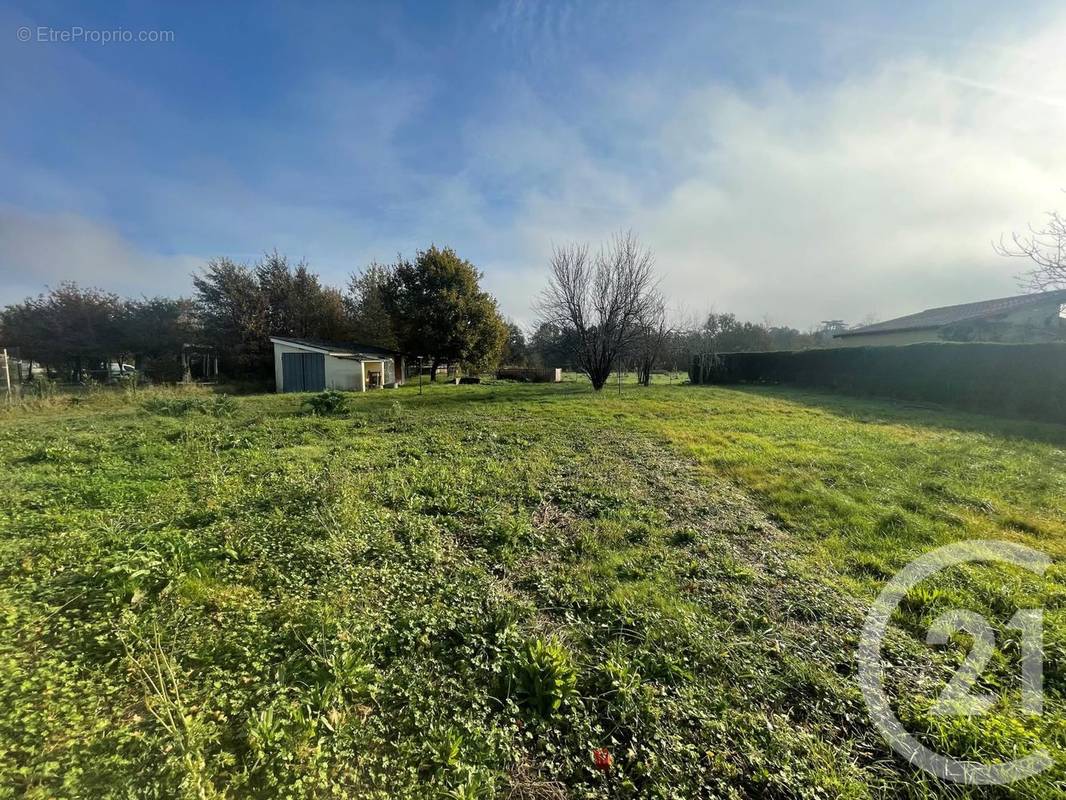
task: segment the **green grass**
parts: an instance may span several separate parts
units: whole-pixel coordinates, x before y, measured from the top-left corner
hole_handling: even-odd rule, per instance
[[[214,397],[188,392],[101,393],[72,405],[60,397],[0,415],[0,797],[792,797],[987,796],[993,793],[943,784],[902,762],[873,730],[855,684],[855,645],[868,602],[897,568],[938,544],[969,538],[1003,538],[1037,547],[1060,561],[1066,537],[1066,429],[780,390],[735,390],[662,384],[594,395],[576,381],[558,385],[430,386],[356,396],[339,413],[309,414],[305,396]],[[886,645],[900,717],[927,743],[961,757],[1001,760],[1043,745],[1057,756],[1051,772],[1001,791],[1002,796],[1054,797],[1065,778],[1066,718],[1062,703],[1063,575],[1056,564],[1044,581],[989,567],[954,570],[908,596]],[[1014,650],[1006,637],[981,680],[1006,698],[993,714],[974,719],[932,718],[925,712],[966,648],[964,640],[934,653],[924,645],[925,628],[940,610],[959,604],[987,613],[1000,631],[1016,607],[1045,605],[1046,714],[1035,721],[1012,710]],[[599,747],[611,752],[611,769],[598,770],[591,754]]]

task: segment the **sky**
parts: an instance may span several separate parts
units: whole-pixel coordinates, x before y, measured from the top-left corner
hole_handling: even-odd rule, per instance
[[[855,322],[1018,293],[1019,261],[996,256],[990,242],[1066,205],[1066,10],[1058,3],[947,2],[821,3],[600,2],[250,3],[0,2],[0,305],[68,280],[131,295],[191,295],[191,275],[214,256],[250,263],[275,248],[341,287],[353,270],[434,244],[451,247],[478,267],[505,315],[531,326],[553,246],[577,240],[595,245],[621,230],[633,230],[655,254],[661,288],[678,316],[695,318],[712,310],[806,329],[827,318]]]

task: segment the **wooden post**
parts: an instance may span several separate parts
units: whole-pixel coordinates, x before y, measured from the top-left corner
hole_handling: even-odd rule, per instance
[[[182,373],[182,382],[186,384],[191,384],[193,379],[192,380],[191,366],[187,344],[183,344],[181,353]]]
[[[6,392],[8,402],[10,403],[12,398],[12,393],[10,375],[8,353],[7,349],[3,347],[2,354],[4,365]]]
[[[423,359],[420,355],[418,359],[419,377],[419,395],[422,395],[423,390],[422,385],[422,363]]]

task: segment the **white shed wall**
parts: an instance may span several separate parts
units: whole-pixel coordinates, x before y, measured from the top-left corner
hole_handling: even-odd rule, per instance
[[[343,358],[324,354],[324,366],[326,389],[354,391],[365,391],[363,364],[358,360]],[[323,351],[273,342],[274,354],[275,386],[278,393],[283,392],[283,378],[282,353],[319,353]],[[393,365],[392,359],[376,359],[371,363],[383,362],[386,375]]]
[[[325,377],[327,389],[363,391],[361,363],[356,360],[346,359],[325,355]]]

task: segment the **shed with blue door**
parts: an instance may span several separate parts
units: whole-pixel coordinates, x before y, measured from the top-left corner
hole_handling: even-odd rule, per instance
[[[393,387],[403,383],[403,360],[399,353],[361,344],[275,336],[270,338],[273,345],[276,386],[277,392],[309,392],[330,389],[354,391]]]

